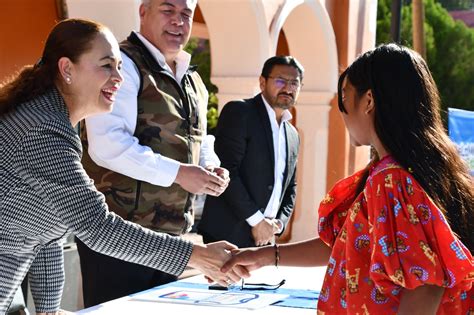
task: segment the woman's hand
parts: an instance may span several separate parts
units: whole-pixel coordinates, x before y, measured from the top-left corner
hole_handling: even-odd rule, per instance
[[[220,241],[204,245],[200,245],[196,244],[194,245],[192,254],[188,264],[189,266],[199,270],[208,278],[218,283],[223,286],[227,286],[233,283],[240,281],[241,276],[231,269],[228,273],[225,273],[220,270],[224,263],[232,257],[231,251],[238,248],[234,245],[225,241]]]
[[[220,270],[225,273],[229,272],[233,272],[242,277],[247,277],[249,276],[248,272],[258,269],[264,266],[271,265],[275,265],[275,254],[273,246],[266,246],[262,247],[257,247],[244,249],[232,250],[232,258],[224,264],[224,265]],[[242,272],[246,273],[247,274],[241,274]]]

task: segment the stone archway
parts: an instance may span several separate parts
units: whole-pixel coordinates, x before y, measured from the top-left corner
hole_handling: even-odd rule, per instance
[[[220,110],[225,103],[231,100],[247,98],[259,92],[258,79],[264,61],[271,55],[269,34],[265,16],[265,9],[264,2],[253,0],[235,0],[231,1],[213,0],[200,0],[199,5],[205,20],[208,29],[211,51],[211,57],[212,71],[211,80],[219,89],[218,96]]]
[[[333,28],[330,19],[324,6],[318,0],[305,0],[301,1],[288,1],[279,9],[271,23],[270,27],[271,51],[275,52],[277,49],[278,38],[281,30],[284,30],[286,38],[291,54],[296,57],[304,66],[306,71],[305,78],[305,90],[327,91],[334,93],[336,89],[338,74],[338,65],[336,41]],[[321,75],[315,75],[317,71]]]

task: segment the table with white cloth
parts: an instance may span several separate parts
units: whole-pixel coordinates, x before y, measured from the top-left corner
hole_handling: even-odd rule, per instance
[[[104,315],[109,314],[194,314],[220,315],[224,314],[228,315],[237,314],[269,314],[273,315],[286,314],[316,314],[317,297],[325,275],[326,267],[265,267],[251,273],[252,277],[246,280],[248,284],[253,281],[269,283],[275,283],[284,278],[285,282],[278,290],[258,291],[267,294],[284,294],[288,296],[288,300],[284,299],[274,304],[256,309],[249,309],[221,306],[179,304],[172,302],[159,302],[146,300],[146,296],[155,291],[161,290],[166,287],[196,288],[209,291],[206,279],[201,275],[194,276],[138,293],[111,301],[86,309],[76,312],[78,314]],[[304,303],[300,306],[297,302],[299,298]],[[240,286],[236,283],[235,287]]]

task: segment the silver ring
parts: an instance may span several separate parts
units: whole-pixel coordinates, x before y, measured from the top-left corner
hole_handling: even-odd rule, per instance
[[[228,278],[225,282],[229,285],[233,284],[231,283],[233,282],[229,279]]]

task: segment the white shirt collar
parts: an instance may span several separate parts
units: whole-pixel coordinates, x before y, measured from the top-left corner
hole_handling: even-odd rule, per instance
[[[269,104],[263,95],[262,93],[261,96],[262,99],[269,116],[271,120],[277,122],[276,118],[276,114],[274,110]],[[284,110],[282,114],[281,123],[288,121],[290,121],[293,117],[289,110]]]
[[[188,69],[190,64],[191,59],[191,55],[183,50],[179,52],[175,60],[176,66],[176,76],[173,72],[167,63],[164,56],[159,49],[155,46],[142,35],[136,31],[135,33],[137,36],[143,43],[157,61],[161,67],[167,71],[176,79],[178,83],[180,83],[184,75]]]

